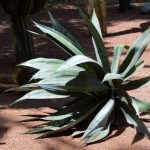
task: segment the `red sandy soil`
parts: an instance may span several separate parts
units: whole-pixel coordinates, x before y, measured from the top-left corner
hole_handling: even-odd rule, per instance
[[[15,122],[19,120],[26,118],[19,115],[33,114],[33,113],[37,114],[45,112],[52,112],[56,109],[60,107],[65,101],[59,101],[59,105],[55,100],[49,101],[35,101],[18,104],[18,105],[12,108],[7,108],[7,105],[11,103],[21,96],[21,95],[13,93],[4,93],[0,95],[0,150],[81,150],[135,150],[150,150],[150,144],[149,140],[140,135],[135,136],[136,132],[133,128],[129,127],[125,128],[124,124],[120,128],[120,132],[114,135],[115,131],[105,142],[98,142],[95,144],[84,147],[82,143],[79,138],[72,139],[68,132],[62,134],[54,137],[40,140],[34,140],[38,135],[28,135],[22,133],[26,132],[32,126],[36,123],[31,123],[19,124]],[[150,16],[140,14],[138,5],[135,5],[134,9],[129,11],[125,14],[118,14],[118,6],[108,6],[108,33],[105,39],[106,46],[108,50],[111,60],[113,45],[123,43],[130,45],[144,30],[150,26]],[[13,79],[13,75],[15,68],[15,60],[13,44],[12,39],[12,32],[10,28],[10,18],[6,14],[2,13],[0,15],[0,64],[1,71],[0,74],[0,87],[1,91],[14,85]],[[69,7],[68,9],[60,8],[52,9],[51,12],[68,30],[72,32],[86,49],[93,55],[93,51],[92,47],[91,40],[88,35],[88,30],[86,26],[83,22],[79,15],[76,7]],[[53,57],[66,59],[68,56],[65,55],[65,53],[61,53],[60,49],[49,41],[38,37],[34,37],[37,57],[40,56],[51,58]],[[145,61],[145,65],[144,69],[136,74],[135,75],[136,78],[142,77],[146,75],[150,75],[150,63],[149,59],[150,55],[150,44],[146,51],[142,56]],[[146,100],[150,100],[150,88],[146,89],[142,89],[130,92],[134,96],[142,98]],[[45,24],[49,24],[48,12],[43,11],[37,15],[33,17],[33,20],[44,23]],[[150,123],[145,124],[150,128]]]

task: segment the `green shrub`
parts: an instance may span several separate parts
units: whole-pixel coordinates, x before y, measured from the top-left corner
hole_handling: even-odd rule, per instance
[[[88,56],[87,52],[83,49],[73,36],[56,21],[50,13],[52,28],[36,23],[35,26],[43,32],[42,36],[45,36],[55,43],[67,53],[71,56],[69,59],[65,61],[58,59],[37,58],[23,63],[18,66],[23,67],[30,67],[38,70],[31,79],[32,83],[11,89],[8,91],[27,91],[28,93],[18,100],[13,103],[14,104],[25,100],[38,99],[56,99],[57,103],[59,103],[59,99],[62,98],[72,97],[74,99],[55,113],[44,115],[29,115],[33,119],[24,121],[28,121],[41,120],[46,123],[34,128],[26,133],[46,133],[39,138],[49,137],[54,134],[73,128],[75,131],[72,136],[83,134],[82,139],[86,144],[94,142],[108,137],[114,123],[120,114],[122,114],[127,123],[135,127],[137,132],[143,134],[149,138],[150,134],[147,128],[139,118],[141,113],[150,113],[150,103],[149,103],[137,98],[131,96],[126,92],[148,85],[150,80],[150,76],[145,77],[137,80],[130,80],[131,75],[132,75],[144,66],[144,61],[140,59],[141,56],[150,40],[150,29],[146,30],[131,46],[120,45],[114,46],[114,55],[111,65],[108,59],[106,49],[104,45],[98,20],[94,11],[91,22],[88,18],[81,10],[80,12],[81,16],[87,24],[92,35],[92,39],[96,56],[96,60],[94,60]],[[127,53],[122,63],[120,65],[120,57],[124,49],[126,49]],[[89,124],[81,131],[77,126],[84,122]]]

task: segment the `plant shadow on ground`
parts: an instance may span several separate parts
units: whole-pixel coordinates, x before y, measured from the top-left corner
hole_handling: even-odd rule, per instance
[[[128,29],[128,30],[116,32],[114,33],[109,33],[105,36],[109,37],[114,36],[112,37],[117,36],[128,34],[140,32],[144,32],[145,30],[149,28],[150,24],[150,22],[144,22],[146,23],[142,23],[141,22],[140,27]]]
[[[108,22],[108,26],[112,26],[114,25],[113,23],[125,22],[127,23],[131,21],[138,21],[142,20],[145,21],[149,20],[149,14],[143,14],[140,12],[141,4],[133,3],[134,9],[129,10],[125,13],[119,13],[119,5],[111,5],[107,7],[107,11],[108,15],[107,13],[108,17],[107,18]]]
[[[15,108],[21,108],[26,109],[33,108],[48,107],[54,109],[58,109],[68,102],[72,100],[68,99],[56,99],[50,100],[46,99],[48,100],[42,99],[44,100],[39,99],[41,100],[36,99],[32,100],[27,100],[23,102],[21,102],[12,106],[9,105],[11,104],[22,96],[24,95],[21,93],[17,93],[13,92],[15,93],[4,93],[0,95],[0,100],[1,98],[0,104],[0,108],[3,109],[8,108],[6,107]]]
[[[4,140],[3,142],[3,138],[6,132],[8,132],[9,128],[6,124],[7,120],[2,116],[0,116],[0,145],[6,144]]]
[[[140,9],[140,8],[142,4],[133,3],[133,5],[134,9],[129,10],[125,13],[122,14],[117,12],[119,12],[119,5],[109,5],[107,8],[107,16],[108,32],[106,36],[107,41],[111,40],[111,38],[115,39],[116,40],[120,38],[120,36],[124,36],[125,37],[134,35],[132,34],[135,33],[141,33],[147,29],[148,27],[149,29],[150,23],[149,18],[149,14],[141,14]],[[105,46],[109,48],[108,49],[109,56],[112,56],[113,54],[113,48],[111,48],[109,43]],[[126,39],[122,41],[122,43],[126,42]],[[125,25],[128,24],[128,27]],[[125,54],[124,52],[123,55]],[[116,44],[118,44],[117,42]]]
[[[49,137],[46,139],[51,138],[58,138],[58,141],[63,143],[67,144],[68,147],[71,147],[69,146],[76,148],[74,144],[71,143],[73,142],[68,142],[64,140],[59,139],[60,137],[64,137],[69,136],[72,134],[72,131],[65,131],[67,132],[63,132]],[[115,130],[117,131],[112,135],[111,135],[107,138],[104,140],[99,141],[89,144],[90,145],[100,144],[104,142],[106,142],[106,141],[119,136],[124,132],[125,132],[125,131],[128,126],[123,126],[122,128],[121,126],[119,130]],[[144,138],[144,136],[140,134],[136,134],[131,144],[132,145],[133,145],[138,142]],[[82,149],[86,150],[86,147],[88,150],[88,145],[85,145],[82,140],[80,143]],[[79,136],[74,137],[72,140],[77,139],[75,138],[79,138],[79,142],[81,139],[80,139],[81,137]],[[48,147],[50,148],[47,148],[47,150],[51,150],[52,147]],[[131,149],[129,148],[125,148],[127,149],[123,149],[126,150]],[[57,148],[54,147],[53,149],[55,150],[55,149],[57,150]],[[118,150],[120,150],[119,148]],[[148,150],[147,148],[146,150]]]

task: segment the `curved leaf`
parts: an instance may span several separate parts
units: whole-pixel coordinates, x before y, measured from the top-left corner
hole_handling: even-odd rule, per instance
[[[22,66],[31,67],[39,70],[44,68],[46,68],[44,69],[53,67],[57,66],[59,67],[59,66],[64,63],[64,61],[59,59],[54,59],[40,58],[37,58],[30,60],[22,63],[16,66]]]
[[[110,131],[110,128],[111,122],[102,130],[100,129],[96,130],[94,134],[91,134],[93,135],[88,138],[87,139],[86,141],[85,139],[85,143],[88,144],[94,142],[95,142],[104,138],[107,137]]]
[[[131,61],[135,54],[135,49],[133,49],[128,56],[126,56],[119,68],[119,72],[120,74],[124,71]],[[127,55],[127,54],[126,53],[126,55]]]
[[[86,130],[82,138],[83,139],[87,137],[88,137],[88,136],[91,132],[97,128],[101,129],[102,130],[105,128],[109,117],[114,108],[115,102],[113,98],[111,98],[97,114],[92,121]]]
[[[114,53],[111,67],[111,72],[116,74],[118,71],[120,59],[120,57],[122,53],[125,46],[123,45],[118,45],[114,47]]]
[[[87,72],[88,71],[82,71],[84,72],[80,72],[74,79],[69,81],[65,86],[65,88],[69,90],[70,91],[79,92],[83,92],[81,91],[86,92],[84,91],[89,92],[99,92],[99,94],[104,95],[109,95],[110,89],[107,85],[103,84],[101,84],[101,81]]]
[[[54,42],[66,52],[71,55],[81,55],[85,53],[75,45],[74,44],[71,40],[70,42],[70,39],[66,37],[66,36],[59,32],[54,29],[48,27],[34,22],[35,26],[38,28],[47,35],[49,39],[50,39]]]
[[[39,87],[33,83],[30,84],[22,85],[23,86],[11,88],[5,91],[6,92],[19,91],[17,92],[22,91],[26,91],[26,92],[40,89],[40,87]]]
[[[45,68],[47,69],[43,69],[37,72],[32,78],[33,79],[46,79],[50,77],[54,77],[65,76],[71,76],[75,75],[75,76],[79,74],[79,72],[84,71],[84,69],[80,67],[76,66],[72,67],[68,69],[61,71],[55,71],[58,69],[54,68],[50,68],[50,69]]]
[[[74,37],[60,24],[59,23],[52,15],[49,11],[49,13],[50,19],[52,24],[52,28],[53,28],[58,31],[64,35],[69,39],[80,49],[82,49],[83,52],[84,50]]]
[[[102,34],[99,21],[96,14],[95,10],[94,9],[92,16],[91,21],[99,33],[101,37],[101,39],[102,37],[103,39]],[[92,40],[95,52],[98,64],[99,63],[102,67],[101,59],[98,52],[99,51],[97,46],[96,45],[95,41],[94,40],[92,36]]]
[[[144,61],[143,60],[139,60],[136,65],[133,66],[125,76],[124,79],[125,77],[124,81],[125,80],[129,79],[131,75],[132,75],[136,72],[144,67]]]
[[[77,55],[75,56],[74,56],[70,58],[66,61],[65,60],[64,64],[61,64],[63,65],[59,67],[61,68],[58,68],[58,71],[64,70],[72,67],[83,63],[90,62],[95,64],[98,65],[96,61],[86,56],[82,55]]]
[[[68,118],[72,116],[72,113],[68,114],[60,115],[52,115],[51,117],[51,115],[41,118],[41,120],[51,121],[62,120]]]
[[[140,112],[143,113],[150,113],[150,103],[146,101],[144,101],[138,98],[132,97],[134,102],[135,102],[138,107]]]
[[[98,51],[96,52],[99,54],[99,58],[101,59],[97,59],[102,62],[100,64],[106,73],[110,72],[110,64],[109,62],[107,53],[102,39],[101,36],[95,26],[84,13],[80,10],[80,13],[82,17],[87,24],[89,28],[95,43],[95,47],[96,46]]]
[[[50,77],[46,79],[40,81],[34,84],[36,85],[47,90],[52,90],[52,91],[56,89],[57,90],[63,90],[69,92],[99,92],[99,93],[104,95],[108,95],[110,89],[107,85],[103,84],[101,84],[101,81],[87,72],[88,71],[85,71],[81,72],[77,75],[68,76]]]
[[[70,58],[65,62],[63,63],[65,64],[61,64],[63,65],[59,67],[57,71],[60,71],[65,70],[77,65],[84,64],[85,64],[83,67],[88,70],[91,71],[91,70],[96,73],[98,72],[101,77],[103,77],[104,73],[104,72],[100,65],[94,60],[86,56],[82,55],[77,55],[75,56],[74,56]]]
[[[60,117],[62,118],[63,116],[65,120],[65,116],[67,118],[70,118],[70,122],[74,117],[74,121],[76,117],[80,115],[81,115],[86,112],[86,110],[91,108],[95,106],[97,104],[96,100],[95,102],[92,102],[92,97],[88,96],[88,97],[85,96],[83,97],[84,96],[77,98],[68,105],[58,110],[58,111],[47,116],[40,119],[50,121],[55,119],[59,120],[63,120],[58,118]],[[85,108],[84,106],[86,103],[87,107]]]
[[[51,93],[48,91],[42,89],[40,90],[35,90],[28,93],[24,95],[24,96],[17,100],[13,103],[11,104],[13,105],[17,103],[25,100],[34,99],[55,99],[66,98],[69,96],[63,95],[59,95]]]
[[[76,77],[75,75],[71,76],[66,76],[54,77],[50,77],[47,79],[42,80],[34,84],[37,85],[39,87],[40,87],[47,90],[52,90],[57,89],[55,90],[60,90],[64,88],[67,82],[68,82]]]
[[[108,82],[114,80],[118,80],[123,81],[122,76],[119,74],[111,73],[107,73],[104,77],[104,78],[102,82],[102,83],[108,81]]]
[[[124,90],[128,91],[136,89],[142,87],[149,86],[150,82],[150,76],[136,80],[126,82],[123,84],[122,84],[121,88]]]
[[[54,134],[67,130],[69,128],[71,128],[78,124],[84,120],[92,114],[103,102],[104,101],[100,101],[100,102],[95,105],[96,106],[89,108],[91,109],[86,109],[86,107],[83,107],[87,110],[83,113],[85,114],[80,114],[80,112],[77,118],[73,120],[69,123],[66,125],[65,125],[62,127],[56,130],[50,131],[52,132],[47,133],[42,136],[38,137],[38,139],[39,139],[51,136],[53,134]],[[53,130],[51,128],[50,126],[50,130]]]
[[[85,131],[86,130],[82,131],[75,131],[72,135],[72,137],[74,137],[84,133]]]
[[[150,134],[147,128],[143,122],[135,115],[137,114],[134,114],[130,108],[124,103],[122,101],[121,106],[121,110],[123,113],[128,123],[132,125],[136,128],[138,133],[142,133],[143,134],[149,138],[150,138]]]
[[[120,68],[121,71],[123,67],[124,68],[123,71],[122,76],[125,77],[126,75],[130,70],[137,62],[141,56],[148,44],[150,40],[150,29],[147,29],[134,43],[129,49],[127,53],[126,57]],[[135,51],[133,56],[131,60],[128,64],[125,63],[127,58],[131,56],[132,51]]]
[[[136,115],[140,116],[140,111],[139,107],[133,98],[131,98],[131,103],[136,113]]]

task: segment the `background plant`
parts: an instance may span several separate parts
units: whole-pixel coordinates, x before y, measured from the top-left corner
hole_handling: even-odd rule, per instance
[[[26,30],[30,30],[31,21],[30,16],[37,13],[38,12],[42,9],[46,2],[46,0],[37,0],[39,1],[31,0],[1,0],[0,3],[4,9],[11,17],[12,27],[14,35],[15,51],[17,64],[28,60],[34,58],[35,52],[34,54],[34,49],[32,35]],[[32,75],[28,75],[31,74],[32,70],[30,69],[24,70],[20,69],[22,70],[17,69],[16,74],[16,78],[17,82],[21,85],[27,83],[27,82],[31,76]]]
[[[34,57],[34,50],[33,46],[32,35],[28,32],[26,31],[30,29],[31,20],[30,19],[30,15],[32,15],[40,11],[43,7],[45,4],[46,0],[40,0],[36,1],[32,0],[28,1],[29,0],[1,0],[1,2],[0,2],[6,12],[11,16],[12,26],[14,32],[14,36],[15,40],[14,39],[15,44],[16,54],[17,63],[25,61],[30,59]]]
[[[130,47],[125,45],[116,45],[114,48],[114,56],[111,64],[110,64],[104,44],[97,16],[94,11],[92,18],[92,22],[81,10],[80,12],[81,16],[87,24],[92,35],[92,39],[96,56],[96,60],[92,59],[71,34],[57,22],[51,14],[50,15],[52,26],[51,28],[37,23],[34,25],[44,33],[40,35],[45,37],[45,36],[55,43],[67,53],[71,56],[69,59],[65,61],[58,59],[53,59],[37,58],[20,64],[19,67],[31,67],[37,69],[37,71],[33,76],[30,81],[34,81],[25,85],[8,90],[11,91],[27,91],[28,93],[18,100],[13,103],[14,104],[25,100],[38,99],[55,99],[59,104],[59,99],[62,98],[72,97],[72,101],[61,108],[55,113],[43,115],[28,115],[33,118],[23,121],[36,121],[41,120],[45,123],[34,128],[26,133],[45,133],[38,138],[48,137],[54,134],[70,129],[70,128],[75,130],[72,136],[81,135],[82,133],[82,139],[86,144],[94,142],[108,137],[114,123],[119,119],[119,114],[123,115],[125,120],[136,129],[137,132],[142,134],[149,138],[150,134],[146,126],[139,118],[142,113],[150,113],[150,103],[131,96],[126,92],[145,86],[149,86],[150,76],[145,77],[137,80],[130,80],[131,75],[132,75],[144,66],[144,61],[140,59],[141,56],[150,40],[150,29],[146,30]],[[125,48],[127,52],[124,59],[122,62],[120,62],[120,57]],[[84,122],[85,124],[83,130],[79,130],[78,125]]]

